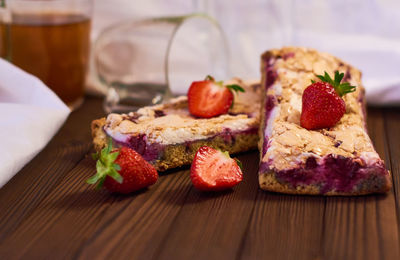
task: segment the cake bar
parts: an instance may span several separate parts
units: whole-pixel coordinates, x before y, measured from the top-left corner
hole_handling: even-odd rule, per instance
[[[259,182],[261,188],[265,190],[293,194],[353,195],[387,192],[391,187],[391,177],[384,164],[375,150],[366,130],[366,121],[364,89],[361,83],[361,72],[335,57],[328,54],[305,48],[286,47],[281,49],[270,50],[263,54],[261,61],[263,97],[260,128],[259,133],[260,137],[259,146],[260,155]],[[302,94],[304,89],[311,84],[311,80],[318,80],[316,76],[326,72],[331,75],[336,71],[345,73],[343,80],[357,87],[356,91],[343,96],[346,106],[346,112],[339,122],[332,128],[319,130],[307,130],[299,125],[302,103]]]
[[[107,144],[107,138],[111,138],[115,147],[126,146],[131,147],[139,153],[159,171],[163,171],[184,165],[191,164],[195,154],[199,147],[206,145],[233,153],[243,152],[257,148],[261,91],[259,82],[244,82],[239,79],[234,79],[225,84],[239,84],[245,89],[245,93],[235,94],[233,105],[227,114],[208,119],[196,118],[189,114],[187,103],[187,96],[182,96],[174,99],[164,104],[141,108],[136,112],[131,112],[127,114],[110,114],[105,118],[94,120],[91,126],[94,146],[96,150],[100,150]]]

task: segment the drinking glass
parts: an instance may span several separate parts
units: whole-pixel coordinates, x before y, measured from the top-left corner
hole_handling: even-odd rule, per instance
[[[83,102],[84,86],[88,64],[88,60],[90,40],[90,26],[93,0],[9,0],[2,3],[0,29],[0,54],[22,69],[38,77],[48,86],[71,108],[75,108]]]
[[[197,80],[202,80],[206,75],[211,74],[216,78],[223,79],[229,75],[229,52],[224,34],[216,20],[209,16],[200,13],[182,16],[149,18],[150,19],[124,21],[107,28],[100,34],[93,47],[94,67],[97,78],[108,89],[104,103],[105,112],[124,112],[133,111],[143,106],[158,104],[167,100],[172,97],[172,93],[185,94],[192,81]]]

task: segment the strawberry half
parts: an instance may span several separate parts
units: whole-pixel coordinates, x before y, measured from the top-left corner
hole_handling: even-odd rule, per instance
[[[301,126],[309,130],[313,130],[332,127],[339,121],[346,111],[344,99],[340,98],[347,93],[354,92],[356,88],[355,86],[351,86],[348,82],[340,83],[343,78],[344,74],[337,71],[336,70],[334,79],[333,81],[327,72],[323,75],[316,75],[322,82],[316,82],[312,80],[312,84],[304,90],[302,98],[302,111],[300,121]]]
[[[244,92],[244,89],[238,85],[224,85],[222,81],[216,82],[213,77],[207,76],[205,80],[201,81],[196,81],[192,83],[188,91],[187,98],[188,96],[188,105],[189,111],[193,116],[204,118],[208,118],[216,116],[227,113],[229,109],[232,105],[234,97],[233,95],[233,91],[238,92]]]
[[[193,185],[196,188],[203,191],[213,191],[229,189],[241,182],[243,178],[240,160],[230,158],[229,153],[220,151],[207,146],[202,146],[197,152],[192,163],[190,176]]]
[[[86,181],[87,183],[92,184],[98,183],[97,188],[101,188],[104,187],[111,192],[126,194],[145,188],[155,183],[158,178],[158,174],[155,168],[151,165],[139,154],[135,150],[125,147],[112,150],[112,143],[110,138],[108,146],[103,149],[99,154],[95,155],[97,157],[97,161],[96,165],[97,173]]]

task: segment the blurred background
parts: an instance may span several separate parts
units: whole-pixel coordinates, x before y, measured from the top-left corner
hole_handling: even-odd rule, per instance
[[[334,54],[362,70],[364,83],[372,92],[379,92],[381,88],[400,87],[400,0],[337,0],[333,1],[307,0],[207,0],[172,0],[168,1],[158,0],[95,0],[92,40],[96,37],[102,29],[110,24],[128,19],[156,16],[179,15],[195,12],[205,12],[216,18],[221,25],[228,38],[231,54],[230,70],[232,75],[244,78],[259,78],[259,57],[261,53],[270,48],[278,48],[285,45],[293,45],[311,47]]]
[[[83,102],[85,75],[89,75],[86,81],[86,91],[106,96],[104,107],[107,112],[117,109],[130,110],[147,105],[157,104],[169,99],[172,95],[185,94],[191,82],[203,78],[208,74],[224,80],[234,77],[251,80],[260,78],[260,56],[265,50],[287,46],[304,46],[333,54],[361,70],[363,74],[363,83],[367,90],[367,100],[370,105],[387,105],[400,104],[400,0],[198,0],[57,0],[0,0],[0,17],[0,55],[24,70],[38,77],[56,93],[70,108],[75,109]],[[205,13],[197,19],[185,19],[192,13]]]

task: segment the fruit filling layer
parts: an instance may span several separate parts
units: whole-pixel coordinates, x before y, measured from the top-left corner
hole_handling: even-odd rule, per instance
[[[113,146],[116,147],[121,147],[125,146],[130,148],[134,150],[140,154],[146,161],[151,162],[159,158],[161,158],[160,157],[164,150],[166,145],[164,145],[156,143],[148,143],[147,140],[146,135],[140,135],[136,136],[132,136],[128,138],[127,138],[125,142],[123,142],[113,139]]]
[[[276,178],[279,182],[289,184],[290,187],[294,188],[298,186],[310,185],[314,185],[319,187],[322,194],[332,191],[341,192],[350,192],[358,189],[361,182],[359,182],[368,179],[375,182],[380,179],[383,182],[387,172],[382,161],[375,161],[373,164],[367,165],[365,161],[340,156],[327,155],[318,164],[316,158],[312,157],[307,158],[306,162],[294,168],[274,172]],[[260,165],[260,172],[266,173],[270,168],[267,162]]]
[[[116,139],[109,135],[112,138],[114,147],[119,147],[126,146],[133,149],[137,152],[147,161],[151,162],[161,158],[165,149],[168,145],[159,143],[149,142],[147,136],[144,134],[133,136],[128,136],[122,141]],[[180,143],[172,144],[175,145],[185,145],[189,147],[191,144],[197,141],[209,141],[214,139],[220,136],[226,144],[233,145],[235,141],[237,135],[256,135],[258,132],[258,128],[249,128],[242,131],[233,131],[230,129],[226,128],[219,133],[210,137],[191,141],[187,141]]]
[[[374,148],[365,128],[365,117],[363,109],[364,92],[360,79],[361,73],[329,55],[319,55],[305,50],[292,53],[289,48],[284,53],[264,55],[264,87],[266,96],[263,106],[265,114],[262,127],[264,135],[261,155],[260,174],[273,172],[279,181],[296,186],[302,184],[306,185],[313,184],[320,186],[322,194],[331,190],[349,191],[363,178],[368,178],[368,174],[372,173],[376,176],[388,174]],[[311,80],[317,80],[316,75],[322,74],[326,71],[332,75],[337,71],[345,73],[345,78],[350,84],[358,86],[356,91],[343,96],[346,106],[346,112],[340,120],[334,127],[317,130],[308,130],[300,126],[300,116],[302,108],[302,95],[305,88],[310,85]]]

